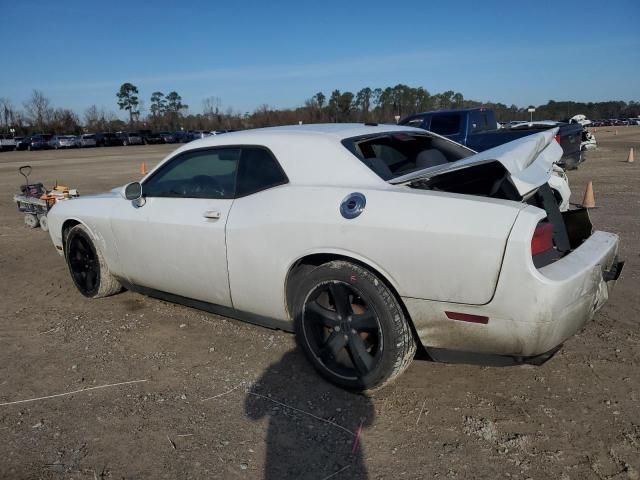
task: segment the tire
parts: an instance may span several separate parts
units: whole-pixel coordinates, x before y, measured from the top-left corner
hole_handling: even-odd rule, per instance
[[[317,267],[296,279],[298,284],[293,295],[293,309],[297,341],[316,370],[327,380],[343,388],[360,391],[378,389],[390,383],[407,368],[415,356],[416,346],[409,323],[397,298],[381,279],[364,267],[345,261],[333,261]]]
[[[30,228],[37,228],[39,224],[39,221],[37,216],[33,214],[25,214],[24,221],[25,225],[26,225]]]
[[[109,271],[102,253],[95,245],[87,228],[82,223],[70,228],[66,236],[64,245],[65,257],[73,282],[81,294],[89,298],[102,298],[118,293],[123,287]]]
[[[49,230],[48,224],[48,220],[46,215],[41,215],[37,217],[40,225],[41,230],[45,232],[48,232]]]

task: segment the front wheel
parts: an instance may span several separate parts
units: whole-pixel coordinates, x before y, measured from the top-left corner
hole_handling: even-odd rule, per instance
[[[71,276],[76,287],[85,296],[91,298],[99,298],[109,296],[119,292],[122,288],[119,282],[111,275],[101,251],[95,245],[87,228],[82,223],[70,228],[66,236],[65,247],[65,255]]]
[[[342,387],[355,390],[371,390],[380,388],[392,381],[407,368],[415,355],[416,347],[410,326],[396,297],[380,278],[361,266],[343,261],[334,261],[318,266],[301,277],[294,299],[294,310],[297,340],[301,347],[317,371],[328,380]]]

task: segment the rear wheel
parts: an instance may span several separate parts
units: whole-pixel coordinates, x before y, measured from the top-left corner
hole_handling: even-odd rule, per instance
[[[393,380],[406,369],[414,357],[416,346],[409,324],[398,301],[386,285],[373,273],[358,265],[343,261],[333,261],[318,267],[309,272],[301,279],[295,295],[294,310],[298,342],[310,361],[321,375],[333,383],[345,388],[357,390],[368,390],[380,388]]]
[[[120,284],[109,271],[102,253],[96,248],[89,232],[84,225],[78,224],[70,229],[67,234],[65,244],[65,255],[71,276],[77,289],[85,296],[91,298],[105,297],[119,292],[122,288]]]

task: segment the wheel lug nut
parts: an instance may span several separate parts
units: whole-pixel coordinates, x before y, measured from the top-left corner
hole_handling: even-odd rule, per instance
[[[344,335],[344,339],[347,340],[348,340],[348,335]]]
[[[355,329],[351,329],[351,333],[353,334],[357,334],[357,331]]]
[[[334,329],[334,331],[339,332],[340,330],[340,326],[336,326]]]

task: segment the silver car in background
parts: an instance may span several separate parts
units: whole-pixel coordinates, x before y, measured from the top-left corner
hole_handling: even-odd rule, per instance
[[[117,135],[122,139],[123,146],[134,145],[143,145],[144,143],[143,138],[137,133],[126,132],[122,132]]]
[[[84,135],[80,135],[75,138],[75,143],[78,148],[92,147],[96,147],[96,142],[95,135],[93,134],[82,134]]]
[[[49,146],[54,149],[65,148],[76,148],[75,136],[69,135],[54,135],[49,142]]]

